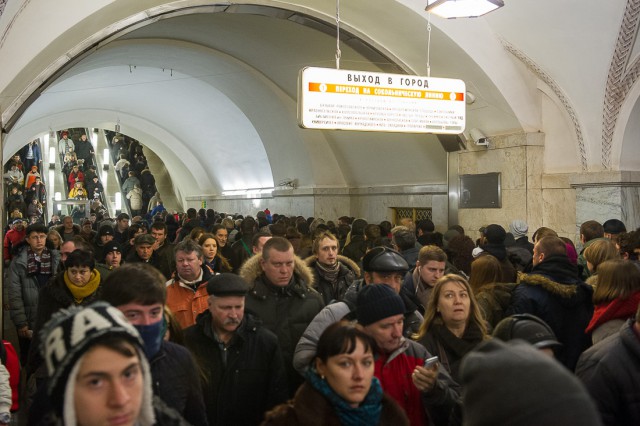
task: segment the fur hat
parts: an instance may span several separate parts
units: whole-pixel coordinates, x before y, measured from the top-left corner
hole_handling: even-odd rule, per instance
[[[467,426],[492,425],[504,425],[535,426],[542,425],[587,426],[600,424],[600,417],[583,385],[574,375],[558,362],[527,343],[520,340],[505,343],[496,338],[480,344],[463,359],[460,370],[461,384],[465,391],[463,395],[463,417]]]
[[[122,312],[105,302],[96,302],[83,308],[76,306],[58,311],[45,325],[40,334],[42,344],[40,348],[46,367],[48,380],[46,390],[53,403],[54,407],[63,418],[65,424],[76,425],[76,416],[73,398],[76,378],[83,356],[105,336],[119,336],[130,342],[136,348],[143,372],[144,382],[142,406],[139,423],[149,425],[154,423],[151,382],[149,366],[143,351],[144,344],[137,330],[127,321]]]
[[[528,225],[525,221],[521,220],[515,220],[510,223],[509,228],[511,233],[515,239],[518,239],[527,235],[528,229]]]
[[[404,303],[399,295],[390,287],[385,284],[370,284],[364,286],[357,295],[356,312],[358,323],[365,326],[395,315],[404,314],[405,310]]]

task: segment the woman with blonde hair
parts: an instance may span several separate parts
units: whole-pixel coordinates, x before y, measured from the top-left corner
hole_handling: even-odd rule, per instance
[[[618,332],[627,319],[634,316],[640,303],[640,271],[634,263],[619,259],[603,261],[598,267],[597,284],[593,293],[594,311],[593,316],[585,332],[592,334],[593,345],[607,337]]]
[[[594,287],[596,283],[596,277],[598,273],[598,269],[599,265],[608,260],[619,259],[620,257],[619,252],[615,244],[609,239],[595,240],[585,249],[583,254],[587,263],[587,267],[591,276],[585,281]]]
[[[484,340],[488,338],[485,322],[470,285],[463,277],[453,274],[447,274],[437,281],[429,300],[423,322],[418,333],[414,338],[425,347],[431,353],[438,356],[440,364],[447,370],[455,381],[459,381],[459,369],[462,358]]]
[[[510,303],[512,290],[517,285],[514,283],[499,283],[502,275],[500,262],[494,257],[490,255],[481,255],[472,262],[469,283],[472,289],[484,318],[489,325],[493,328],[505,317],[505,312]]]
[[[53,244],[53,249],[58,250],[60,250],[60,247],[63,241],[61,235],[54,229],[50,229],[48,233],[47,234],[47,241],[51,242],[52,246]]]

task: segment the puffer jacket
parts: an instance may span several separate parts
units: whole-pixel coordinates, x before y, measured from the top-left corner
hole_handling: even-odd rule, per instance
[[[13,260],[9,268],[8,281],[9,281],[8,292],[9,303],[11,307],[10,314],[12,320],[15,326],[19,328],[27,324],[30,330],[34,330],[36,319],[39,296],[39,286],[36,277],[27,274],[27,245],[24,245]],[[51,270],[54,274],[60,262],[60,253],[56,250],[51,250]]]
[[[634,319],[629,319],[618,334],[612,335],[583,353],[579,360],[576,370],[576,375],[582,380],[597,406],[604,425],[629,426],[640,424],[640,393],[639,389],[640,377],[640,340],[634,330]]]
[[[260,265],[261,255],[256,255],[246,261],[240,271],[240,276],[252,286],[247,295],[245,305],[247,310],[254,312],[262,320],[265,327],[275,333],[278,338],[287,370],[289,389],[289,395],[292,396],[299,385],[303,382],[302,378],[293,368],[293,355],[295,347],[303,333],[307,327],[324,306],[323,298],[312,288],[313,282],[313,274],[301,258],[295,257],[294,275],[290,284],[286,287],[276,289],[267,283]]]
[[[325,305],[335,301],[339,301],[343,299],[347,289],[360,275],[360,269],[357,264],[350,259],[344,256],[338,255],[337,259],[340,264],[340,268],[335,287],[320,275],[316,266],[318,259],[316,255],[312,255],[304,260],[311,270],[314,275],[314,289],[322,295]]]
[[[582,281],[578,276],[578,268],[571,263],[566,255],[553,255],[547,257],[533,268],[531,274],[519,274],[519,283],[513,290],[511,304],[506,313],[507,316],[522,313],[529,313],[539,317],[549,325],[554,332],[559,342],[563,343],[563,349],[557,356],[558,360],[573,372],[580,354],[591,345],[589,336],[584,332],[593,314],[592,287]]]

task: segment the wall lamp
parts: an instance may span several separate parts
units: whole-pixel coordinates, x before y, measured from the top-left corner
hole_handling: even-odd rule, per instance
[[[478,17],[504,6],[503,0],[428,0],[428,4],[425,10],[447,19]]]

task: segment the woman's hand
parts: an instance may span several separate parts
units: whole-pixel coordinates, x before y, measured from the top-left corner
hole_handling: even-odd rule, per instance
[[[432,366],[428,367],[416,366],[412,374],[412,380],[416,388],[422,392],[427,392],[431,391],[434,387],[437,381],[438,371],[438,365],[437,363]]]

